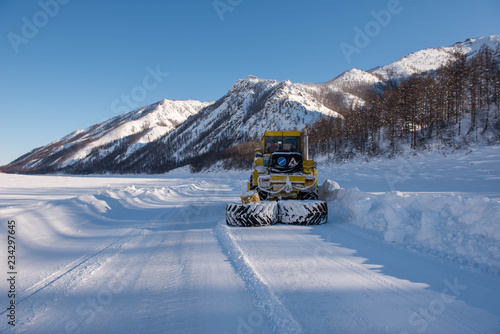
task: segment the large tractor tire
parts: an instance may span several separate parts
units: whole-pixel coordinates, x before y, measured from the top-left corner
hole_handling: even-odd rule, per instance
[[[279,201],[278,204],[279,208],[278,221],[283,224],[306,225],[317,225],[327,223],[328,211],[327,203],[323,201],[313,200],[288,200],[286,201]]]
[[[311,190],[313,191],[305,192],[300,192],[299,195],[299,199],[304,200],[318,200],[318,190],[316,189]]]
[[[278,216],[278,206],[276,202],[260,202],[262,203],[242,204],[227,204],[226,211],[226,224],[233,226],[242,226],[246,227],[255,226],[264,226],[276,224]]]

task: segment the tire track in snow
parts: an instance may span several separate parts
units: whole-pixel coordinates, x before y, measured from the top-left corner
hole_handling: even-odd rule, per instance
[[[128,236],[133,232],[137,230],[137,228],[131,228],[126,230],[122,235],[115,239],[102,245],[95,253],[87,254],[81,257],[53,273],[39,282],[28,288],[23,291],[22,294],[28,294],[15,303],[19,305],[39,292],[50,286],[68,274],[74,271],[80,267],[88,261],[94,258],[100,254]],[[4,310],[0,315],[4,314],[9,310]]]
[[[263,315],[267,317],[275,333],[295,334],[303,333],[302,327],[278,298],[269,288],[265,281],[249,261],[240,248],[235,242],[228,227],[226,226],[224,221],[220,221],[213,231],[222,250],[229,260],[239,277],[242,279],[246,286],[258,303],[258,306]]]
[[[54,284],[62,278],[73,272],[92,259],[96,258],[98,255],[107,250],[133,233],[139,231],[142,227],[131,227],[125,231],[120,235],[112,240],[104,243],[100,246],[98,246],[96,251],[84,255],[64,266],[35,284],[21,292],[24,297],[19,300],[16,304],[19,305],[39,292]],[[158,214],[151,219],[152,222],[160,221],[164,216],[168,216],[174,209],[170,209],[165,212]],[[51,202],[47,202],[45,207],[50,207]],[[6,314],[7,310],[4,310],[0,315]],[[71,200],[79,199],[78,197],[70,199]],[[127,210],[122,203],[123,209]],[[58,202],[57,200],[52,202]]]

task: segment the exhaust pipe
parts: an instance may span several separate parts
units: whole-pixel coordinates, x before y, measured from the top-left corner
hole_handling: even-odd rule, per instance
[[[304,160],[309,160],[309,155],[308,138],[307,129],[306,127],[303,131],[304,150],[303,151],[304,156]]]

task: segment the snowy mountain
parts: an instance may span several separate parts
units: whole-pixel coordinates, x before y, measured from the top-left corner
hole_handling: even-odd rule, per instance
[[[343,117],[334,111],[327,108],[306,92],[299,86],[288,81],[281,81],[260,79],[254,76],[249,76],[244,79],[237,80],[227,94],[213,104],[203,109],[197,114],[189,118],[174,130],[157,141],[146,146],[120,164],[123,170],[137,172],[163,172],[182,165],[211,160],[232,145],[252,140],[258,140],[265,130],[271,129],[275,130],[300,129],[326,115],[334,117]]]
[[[216,102],[205,103],[197,101],[174,101],[164,100],[117,117],[83,130],[79,130],[57,141],[26,154],[2,169],[9,171],[36,172],[40,173],[62,171],[77,173],[106,172],[142,172],[165,171],[185,161],[200,155],[223,150],[233,144],[259,138],[265,129],[301,129],[324,115],[342,117],[336,112],[327,108],[300,87],[288,81],[265,80],[252,76],[236,81],[229,92]]]
[[[195,114],[212,103],[193,101],[173,101],[165,99],[151,105],[137,109],[125,114],[117,116],[108,120],[85,129],[78,130],[61,139],[39,148],[17,159],[8,166],[12,169],[22,171],[34,171],[40,169],[55,169],[68,167],[88,160],[97,156],[102,157],[106,156],[113,152],[113,147],[120,142],[126,142],[128,148],[124,155],[129,155],[141,147],[167,134],[184,121],[190,116]]]
[[[454,58],[455,52],[463,52],[469,57],[485,46],[496,49],[500,41],[500,36],[488,36],[465,40],[448,47],[432,48],[415,52],[387,65],[368,70],[350,69],[328,82],[315,84],[298,84],[287,81],[266,80],[251,76],[236,81],[226,95],[215,102],[183,101],[164,100],[117,117],[83,130],[78,130],[63,138],[24,155],[1,169],[8,172],[45,173],[54,172],[85,173],[152,173],[163,172],[204,159],[211,159],[232,145],[259,138],[265,130],[301,129],[323,116],[343,117],[337,112],[352,104],[362,105],[367,92],[389,80],[400,80],[410,75],[438,69]]]
[[[348,106],[352,103],[358,105],[364,103],[363,94],[371,87],[375,84],[381,83],[391,80],[399,80],[411,75],[436,70],[440,68],[453,59],[456,52],[460,52],[470,56],[476,53],[482,46],[488,46],[494,50],[500,42],[500,36],[486,36],[482,37],[467,39],[466,41],[456,43],[452,46],[436,48],[429,48],[415,52],[387,65],[379,67],[366,71],[358,69],[351,69],[345,72],[328,82],[316,84],[312,83],[301,84],[304,89],[312,94],[325,104],[334,107],[338,107],[339,105]]]
[[[398,61],[389,64],[385,66],[370,70],[369,72],[381,77],[382,80],[395,79],[400,79],[410,75],[438,69],[454,58],[453,53],[460,52],[470,56],[479,50],[482,46],[488,46],[495,49],[500,40],[500,36],[486,36],[482,37],[469,39],[464,42],[459,42],[449,47],[431,48],[415,52],[402,58]]]
[[[182,158],[196,154],[201,154],[217,149],[216,144],[226,148],[230,144],[251,139],[258,140],[266,129],[282,130],[293,129],[301,129],[324,115],[336,117],[341,117],[338,113],[327,108],[297,85],[293,84],[289,81],[264,80],[253,76],[248,76],[247,78],[236,81],[229,92],[215,104],[202,110],[198,115],[189,119],[180,127],[162,139],[164,143],[171,143],[184,134],[188,134],[186,140],[178,141],[179,146],[172,153],[174,157]]]

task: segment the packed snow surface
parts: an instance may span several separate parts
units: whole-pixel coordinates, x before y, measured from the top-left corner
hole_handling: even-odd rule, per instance
[[[500,152],[497,146],[450,154],[445,158],[435,154],[403,157],[393,160],[360,161],[340,166],[321,166],[320,182],[327,181],[321,191],[329,206],[328,224],[313,226],[276,225],[257,228],[228,227],[224,220],[226,203],[237,202],[246,185],[248,172],[194,174],[181,170],[158,176],[94,177],[0,175],[0,219],[16,221],[16,327],[8,326],[6,280],[0,286],[0,333],[445,333],[497,333],[500,327],[499,224],[500,174]],[[2,253],[6,259],[7,229],[0,230]],[[2,272],[7,275],[7,262],[2,261]]]

